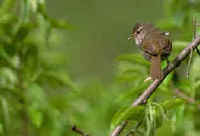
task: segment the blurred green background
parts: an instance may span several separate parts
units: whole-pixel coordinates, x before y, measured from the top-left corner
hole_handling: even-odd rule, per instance
[[[102,136],[109,135],[115,127],[125,120],[129,120],[129,124],[120,136],[196,136],[200,135],[200,115],[199,107],[200,71],[200,58],[194,50],[191,59],[191,65],[188,66],[188,59],[185,60],[180,67],[175,70],[168,76],[149,100],[147,104],[133,108],[129,106],[145,89],[152,82],[144,83],[144,80],[147,76],[149,72],[149,62],[146,61],[133,41],[127,40],[132,28],[136,22],[146,22],[153,23],[157,27],[164,31],[170,31],[173,44],[173,50],[169,60],[173,60],[178,53],[194,38],[192,21],[195,16],[200,23],[200,0],[127,0],[123,1],[109,0],[62,0],[58,1],[52,0],[0,0],[0,17],[0,136],[78,136],[79,134],[71,130],[74,124],[85,133],[89,133],[92,136]],[[191,73],[187,79],[187,72]],[[196,32],[200,34],[199,27]],[[164,61],[163,67],[167,65]]]
[[[49,15],[56,18],[65,18],[74,26],[74,30],[68,31],[65,35],[67,50],[66,51],[70,58],[70,72],[75,79],[78,80],[84,78],[84,79],[91,78],[96,78],[105,81],[112,80],[112,76],[114,72],[115,66],[115,58],[121,54],[121,53],[134,52],[134,44],[126,39],[130,33],[132,28],[136,22],[150,22],[154,23],[163,16],[163,7],[162,0],[144,1],[146,0],[128,0],[124,1],[108,0],[87,0],[83,2],[82,0],[61,1],[47,0],[47,7]]]

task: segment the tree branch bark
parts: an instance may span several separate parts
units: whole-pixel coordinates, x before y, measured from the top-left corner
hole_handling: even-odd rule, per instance
[[[183,60],[188,56],[193,49],[197,48],[200,43],[200,36],[197,36],[189,45],[180,52],[174,60],[170,63],[169,64],[163,71],[163,77],[161,79],[157,79],[153,81],[153,82],[132,104],[131,107],[135,107],[142,104],[145,104],[150,96],[151,96],[162,82],[170,72],[171,72],[180,65]],[[124,121],[124,122],[116,127],[112,132],[110,136],[119,136],[128,123],[128,121]]]

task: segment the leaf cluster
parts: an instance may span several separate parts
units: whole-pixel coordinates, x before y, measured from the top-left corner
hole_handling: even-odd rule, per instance
[[[69,123],[66,115],[68,103],[65,99],[67,99],[67,91],[73,91],[77,89],[65,69],[66,67],[67,56],[63,50],[64,46],[61,46],[62,40],[61,29],[67,30],[71,28],[70,24],[66,21],[52,18],[47,15],[45,0],[4,0],[0,6],[0,112],[0,135],[4,135],[9,136],[13,135],[18,136],[33,134],[34,135],[60,135],[66,132],[65,126]]]
[[[199,73],[200,61],[199,63],[200,58],[194,50],[191,63],[192,62],[189,68],[189,78],[187,78],[188,64],[188,59],[177,69],[170,74],[164,81],[150,99],[146,105],[130,108],[131,103],[145,90],[149,83],[144,83],[144,79],[148,76],[149,64],[140,54],[125,54],[118,57],[118,65],[117,78],[120,84],[124,85],[124,91],[119,98],[119,102],[123,103],[120,110],[114,115],[111,125],[111,130],[121,123],[125,120],[129,120],[129,124],[121,135],[136,136],[143,136],[164,135],[168,136],[191,135],[199,135],[200,126],[199,123],[199,117],[196,115],[200,113],[198,106],[199,104],[199,90],[200,88],[199,83],[200,77]],[[171,60],[194,38],[193,31],[193,18],[196,17],[198,22],[200,18],[199,13],[199,0],[168,0],[164,1],[165,9],[165,18],[157,22],[157,26],[164,30],[168,30],[173,38],[173,50],[169,60]],[[185,95],[184,97],[176,93],[177,88]],[[166,62],[163,62],[162,66],[166,67]],[[197,33],[199,33],[199,26],[197,29]],[[189,101],[185,96],[190,99]]]

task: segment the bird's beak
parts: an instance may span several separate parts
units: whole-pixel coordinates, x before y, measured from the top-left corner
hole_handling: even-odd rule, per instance
[[[132,33],[128,38],[128,40],[134,39],[134,35]]]

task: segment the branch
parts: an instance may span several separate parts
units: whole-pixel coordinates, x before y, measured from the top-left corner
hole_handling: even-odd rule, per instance
[[[196,38],[197,36],[197,31],[196,30],[198,29],[196,28],[200,26],[200,24],[197,23],[197,20],[195,16],[193,16],[193,21],[192,19],[193,25],[193,37]],[[200,52],[197,46],[196,48],[197,54],[200,55]]]
[[[163,77],[160,79],[158,79],[154,80],[152,84],[150,84],[150,85],[132,104],[131,107],[135,107],[142,104],[145,104],[150,96],[151,96],[162,82],[166,77],[167,75],[178,67],[181,63],[190,53],[193,49],[197,48],[200,43],[200,36],[196,36],[194,40],[185,48],[178,54],[176,58],[170,63],[169,64],[163,71]],[[111,136],[119,136],[128,123],[129,122],[125,121],[122,124],[124,125],[119,125],[115,128],[111,134]]]
[[[76,128],[78,127],[74,125],[73,127],[72,125],[72,131],[73,131],[81,136],[89,136],[89,135],[84,133],[80,128]]]
[[[124,122],[120,124],[120,125],[116,127],[114,131],[112,132],[111,136],[118,136],[126,126],[128,123],[128,121],[124,121]]]

